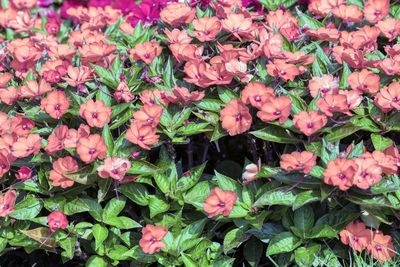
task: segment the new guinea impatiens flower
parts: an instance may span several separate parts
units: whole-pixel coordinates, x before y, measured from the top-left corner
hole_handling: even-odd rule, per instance
[[[359,221],[354,221],[349,224],[339,233],[340,237],[342,243],[348,245],[353,249],[356,251],[361,252],[368,247],[371,241],[372,236],[372,232],[366,228],[365,224]]]
[[[365,19],[372,23],[376,23],[383,19],[389,14],[390,8],[390,1],[388,0],[368,0],[364,5],[363,11]]]
[[[60,126],[56,128],[52,134],[50,134],[47,140],[47,144],[44,149],[49,155],[51,155],[55,153],[64,149],[65,147],[64,142],[66,138],[67,134],[69,130],[67,126],[65,125],[60,125]]]
[[[348,101],[346,95],[338,94],[334,95],[326,95],[322,97],[317,100],[316,105],[320,110],[320,111],[326,115],[326,116],[331,117],[336,113],[344,113],[350,115]]]
[[[48,225],[50,229],[51,232],[55,232],[59,229],[66,229],[68,225],[68,220],[66,216],[63,212],[59,211],[54,211],[47,216]]]
[[[380,91],[375,95],[374,102],[382,111],[386,113],[391,111],[392,110],[400,110],[400,83],[398,82],[392,82],[392,83],[385,87],[380,89]]]
[[[0,89],[0,98],[1,102],[7,105],[13,105],[19,98],[20,97],[18,91],[15,87],[11,86],[8,87],[3,89]]]
[[[370,158],[374,159],[381,169],[383,174],[391,175],[392,174],[396,174],[398,170],[397,159],[392,155],[388,154],[388,149],[383,152],[376,150],[371,153],[372,152],[366,152],[360,156],[362,157],[360,158],[366,159],[370,159]]]
[[[358,168],[357,164],[352,159],[339,158],[329,161],[323,175],[324,175],[324,183],[334,186],[338,186],[340,190],[344,191],[349,189],[353,184],[354,177]]]
[[[205,42],[214,40],[219,33],[221,32],[222,28],[222,24],[220,20],[216,17],[204,17],[202,18],[196,19],[192,21],[192,24],[195,30],[194,29],[193,33],[197,39],[201,42]]]
[[[59,119],[66,113],[68,109],[70,104],[69,99],[63,91],[57,90],[49,93],[48,93],[46,97],[41,100],[40,107],[44,111],[49,114],[49,116],[55,119]]]
[[[39,153],[41,146],[41,138],[39,134],[29,134],[25,137],[21,137],[17,138],[16,142],[14,142],[11,148],[11,152],[14,157],[19,158],[23,158],[29,156],[33,154],[36,155]]]
[[[254,107],[260,109],[261,109],[262,105],[269,99],[274,97],[274,91],[271,87],[267,87],[267,86],[260,82],[252,82],[248,84],[244,87],[244,88],[241,95],[241,99],[244,104],[250,104]]]
[[[381,181],[382,177],[382,170],[380,166],[378,165],[377,161],[372,158],[355,158],[354,161],[358,168],[353,178],[353,184],[358,187],[362,189],[367,189],[373,185]]]
[[[160,14],[160,18],[168,24],[175,27],[181,26],[181,25],[189,23],[194,19],[196,15],[196,11],[192,8],[184,3],[174,3],[170,4],[165,8],[161,10]]]
[[[306,111],[302,111],[297,114],[296,113],[293,117],[293,122],[294,126],[307,136],[311,136],[312,135],[324,127],[327,123],[327,117],[323,114],[322,114],[318,111],[313,110],[308,112]]]
[[[261,169],[261,160],[260,158],[257,165],[253,163],[249,164],[245,166],[245,171],[242,175],[243,183],[245,185],[257,179],[256,176]]]
[[[250,129],[252,122],[252,117],[247,106],[240,101],[242,100],[236,100],[234,99],[229,102],[226,107],[221,110],[220,115],[221,124],[224,129],[232,136],[240,134],[245,132]]]
[[[317,156],[312,153],[308,151],[306,151],[298,152],[296,151],[289,154],[283,154],[281,157],[280,163],[280,167],[285,170],[291,172],[296,171],[300,171],[304,173],[304,174],[308,174],[316,164],[316,162]]]
[[[130,126],[126,133],[126,139],[132,143],[138,145],[142,148],[146,150],[150,150],[152,145],[156,144],[161,136],[157,135],[157,129],[147,125],[143,125],[143,124],[137,121],[134,121]]]
[[[24,166],[22,168],[21,166],[15,175],[16,178],[21,181],[25,181],[31,178],[32,176],[32,169],[28,167]]]
[[[205,94],[204,92],[200,91],[193,91],[189,92],[189,90],[185,87],[174,86],[172,89],[172,94],[168,93],[165,94],[165,96],[168,100],[171,104],[172,103],[176,104],[181,103],[186,106],[193,102],[199,101],[204,98]]]
[[[363,19],[363,14],[362,12],[357,5],[348,5],[344,4],[334,8],[332,12],[334,16],[341,19],[345,22],[350,23],[361,23]]]
[[[76,151],[82,161],[88,164],[92,162],[96,159],[100,159],[101,160],[105,158],[106,156],[107,148],[104,142],[104,139],[98,134],[92,134],[85,137],[80,138],[77,144]]]
[[[70,156],[65,156],[67,157],[59,158],[53,162],[52,169],[50,172],[49,178],[52,182],[53,187],[54,186],[59,186],[63,188],[67,188],[73,186],[74,184],[74,180],[69,179],[65,174],[73,173],[78,171],[79,167],[77,162],[74,158]]]
[[[316,76],[309,80],[308,87],[310,91],[311,97],[315,98],[319,95],[322,97],[328,94],[337,94],[339,91],[339,82],[337,78],[332,75],[328,74],[325,74],[321,76],[320,77]]]
[[[145,104],[137,111],[133,114],[133,117],[136,121],[144,126],[149,126],[153,128],[157,126],[160,122],[160,118],[163,112],[163,110],[161,106],[156,104],[152,105],[147,105]]]
[[[359,72],[354,72],[349,75],[347,79],[348,84],[349,84],[352,89],[361,93],[363,93],[376,94],[380,89],[380,76],[366,69],[364,69]]]
[[[1,150],[0,148],[0,178],[4,176],[4,174],[5,174],[10,170],[10,166],[11,160],[9,155],[9,151],[6,149],[2,148]]]
[[[394,246],[392,238],[390,235],[384,235],[381,231],[377,231],[373,233],[373,236],[371,241],[367,248],[368,252],[372,255],[372,257],[378,260],[381,264],[395,257],[396,255]]]
[[[295,78],[303,72],[297,66],[293,64],[287,63],[283,60],[277,59],[278,60],[270,61],[266,66],[268,74],[274,77],[280,78],[286,81],[291,80],[289,81],[294,81]]]
[[[131,59],[134,60],[142,60],[144,63],[149,64],[158,56],[161,54],[163,48],[161,47],[159,43],[155,42],[144,42],[146,43],[141,43],[137,44],[134,48],[130,49],[129,54]]]
[[[70,66],[68,66],[66,75],[62,79],[67,82],[70,86],[75,87],[84,83],[88,81],[92,80],[92,73],[89,67],[85,66],[76,67]]]
[[[160,251],[165,247],[165,243],[162,241],[165,236],[168,232],[169,231],[165,228],[161,226],[156,226],[147,224],[146,226],[142,228],[142,236],[140,240],[139,241],[139,245],[143,252],[147,254],[153,254]]]
[[[223,190],[219,187],[215,187],[210,193],[205,200],[203,208],[206,213],[207,213],[209,218],[215,217],[219,215],[228,216],[231,212],[237,199],[236,193],[230,190]]]
[[[16,199],[16,195],[17,195],[15,190],[7,190],[4,194],[0,195],[0,217],[6,217],[6,216],[11,214],[14,212],[14,208]]]
[[[84,118],[90,127],[95,127],[100,128],[104,127],[104,125],[110,121],[111,115],[112,112],[110,107],[105,105],[104,101],[102,100],[97,100],[96,102],[91,99],[88,100],[88,101],[80,106],[79,113],[82,118]]]
[[[33,80],[27,81],[26,85],[24,85],[18,88],[18,92],[19,98],[26,98],[30,99],[38,97],[50,91],[51,91],[51,84],[47,83],[43,78],[39,83]]]
[[[382,21],[379,21],[376,25],[379,29],[382,35],[389,39],[389,41],[393,41],[399,34],[400,36],[400,19],[388,18]]]
[[[110,177],[114,179],[119,181],[123,179],[127,171],[130,169],[131,165],[130,161],[128,159],[116,157],[109,157],[104,160],[104,164],[99,166],[97,169],[98,173],[98,175],[102,178],[108,178]]]
[[[290,114],[292,103],[291,99],[289,97],[285,96],[280,96],[278,97],[271,97],[266,100],[263,104],[260,109],[261,110],[257,112],[257,117],[261,119],[262,121],[267,122],[278,120],[280,124],[281,124],[285,123],[288,118]]]
[[[128,86],[125,82],[120,82],[118,86],[113,95],[115,99],[119,102],[130,102],[135,99],[135,97],[131,92]]]

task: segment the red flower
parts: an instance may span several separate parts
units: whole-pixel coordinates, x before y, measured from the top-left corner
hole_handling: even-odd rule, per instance
[[[28,167],[24,166],[22,167],[18,170],[18,171],[16,175],[15,175],[18,180],[25,181],[31,178],[32,176],[32,170]]]

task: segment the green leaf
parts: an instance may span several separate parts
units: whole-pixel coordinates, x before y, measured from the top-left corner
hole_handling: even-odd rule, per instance
[[[309,203],[318,201],[320,200],[320,196],[318,192],[313,190],[309,190],[298,194],[295,199],[294,203],[293,204],[293,210],[295,210]]]
[[[109,233],[107,228],[99,224],[95,224],[92,229],[92,231],[95,241],[95,250],[98,251],[104,250],[103,242],[107,239]]]
[[[332,142],[338,141],[346,137],[351,135],[359,130],[360,130],[360,128],[349,124],[345,124],[340,126],[332,128],[332,130],[325,136],[327,141]]]
[[[107,155],[108,157],[112,156],[112,154],[114,147],[114,140],[109,127],[108,124],[103,125],[102,136],[106,145],[107,149]]]
[[[149,202],[148,199],[148,192],[146,188],[146,187],[141,184],[137,183],[129,183],[123,185],[119,188],[120,192],[137,204],[141,206],[147,206]]]
[[[118,216],[120,217],[111,217],[104,221],[106,224],[111,225],[117,227],[121,229],[127,229],[138,228],[142,227],[141,225],[132,219],[128,217],[122,216]]]
[[[321,248],[321,245],[317,244],[313,244],[307,247],[301,247],[296,249],[295,252],[295,260],[299,267],[307,267],[312,266],[313,263],[319,252]]]
[[[92,199],[79,197],[69,201],[65,204],[63,208],[63,212],[68,216],[73,214],[85,212],[89,212],[92,217],[98,221],[102,221],[102,208],[98,202]]]
[[[340,78],[339,86],[340,88],[345,89],[349,86],[347,82],[347,79],[348,77],[351,73],[351,71],[347,63],[343,61],[343,65],[342,74]]]
[[[392,146],[393,145],[393,141],[389,138],[384,137],[379,134],[371,134],[371,139],[375,149],[380,151],[384,151],[387,148]]]
[[[168,59],[163,69],[163,80],[164,84],[170,88],[174,87],[176,83],[174,76],[174,71],[173,62],[171,57],[168,57]]]
[[[108,262],[103,258],[99,256],[91,256],[88,260],[86,264],[86,267],[106,267],[108,266]]]
[[[323,178],[323,174],[325,170],[325,169],[320,166],[316,166],[318,165],[314,166],[309,174],[314,177],[322,179]]]
[[[250,132],[250,133],[258,138],[268,141],[277,142],[275,143],[292,144],[300,143],[298,139],[290,135],[288,131],[280,127],[272,125],[270,125],[260,130]]]
[[[226,104],[230,102],[231,100],[236,99],[237,99],[237,95],[230,89],[225,87],[218,87],[217,91],[218,91],[219,98]]]
[[[34,195],[28,194],[23,200],[16,204],[14,208],[14,212],[9,216],[18,220],[27,220],[35,218],[40,212],[42,208],[42,205],[40,201]]]
[[[314,214],[313,209],[309,206],[303,206],[295,211],[293,216],[294,220],[294,224],[296,228],[297,228],[304,233],[306,231],[310,229],[314,224]]]
[[[301,241],[290,232],[283,232],[276,235],[276,236],[272,238],[268,246],[266,254],[269,255],[282,254],[280,253],[290,252],[297,248],[301,243]]]
[[[158,188],[165,194],[170,192],[170,188],[171,182],[165,174],[161,172],[156,172],[153,177],[156,183]]]
[[[318,238],[333,238],[337,237],[337,231],[335,230],[330,226],[326,224],[322,224],[324,225],[317,225],[310,229],[309,233],[306,233],[306,238],[313,238],[311,239]]]
[[[118,82],[111,72],[101,66],[93,65],[92,66],[96,73],[100,78],[100,82],[110,87],[111,88],[117,88],[118,86]]]
[[[228,254],[231,250],[240,246],[246,239],[244,235],[244,231],[241,229],[237,228],[232,230],[231,230],[225,235],[223,243],[223,249],[225,254]]]
[[[180,127],[177,131],[178,134],[184,136],[193,135],[205,132],[212,131],[212,129],[206,127],[210,124],[208,123],[202,122],[204,123],[198,123],[190,122],[190,123],[184,126]]]
[[[198,181],[202,175],[205,167],[206,166],[206,162],[201,165],[191,169],[189,173],[190,173],[190,175],[181,177],[177,182],[176,189],[178,191],[184,192],[193,187]]]
[[[239,183],[231,178],[221,174],[216,171],[215,172],[215,179],[219,187],[223,190],[230,190],[235,192],[239,192],[241,191],[241,187]]]
[[[120,198],[114,198],[109,201],[103,211],[102,216],[104,222],[113,217],[115,217],[125,208],[126,199],[122,197]]]
[[[165,200],[159,196],[152,195],[147,199],[149,199],[150,217],[152,218],[159,214],[160,214],[169,210],[170,206],[166,200]]]
[[[155,173],[159,171],[159,168],[156,166],[146,161],[142,160],[133,160],[135,161],[131,162],[131,167],[129,171],[126,173],[131,174],[139,174],[148,176],[152,176]]]
[[[279,205],[292,206],[296,198],[295,194],[294,194],[293,190],[288,190],[291,188],[287,187],[281,187],[266,192],[261,195],[256,201],[253,205],[255,207],[259,207],[271,205]]]
[[[69,260],[73,258],[74,256],[76,240],[76,237],[69,237],[59,241],[59,243],[60,247],[64,250],[61,254],[61,255]]]
[[[324,26],[322,23],[317,20],[314,19],[305,14],[296,7],[296,11],[298,15],[299,19],[299,25],[300,27],[307,26],[307,28],[312,29],[317,29]]]
[[[201,182],[196,184],[189,192],[184,195],[184,199],[186,203],[194,205],[197,208],[201,210],[205,199],[209,194],[211,190],[211,184],[207,181],[203,181]]]
[[[245,243],[244,248],[244,252],[243,250],[244,257],[249,264],[249,265],[253,267],[258,266],[259,263],[261,259],[263,251],[262,246],[263,246],[261,242],[257,239],[253,237],[249,240],[249,241]]]
[[[220,100],[214,99],[203,99],[200,101],[195,103],[196,106],[201,109],[204,110],[218,112],[220,111],[222,103]]]

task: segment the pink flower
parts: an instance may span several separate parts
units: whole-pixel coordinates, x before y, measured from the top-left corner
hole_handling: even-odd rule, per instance
[[[112,158],[107,158],[104,160],[104,164],[98,167],[97,172],[98,170],[98,175],[102,178],[108,178],[110,177],[114,179],[119,181],[123,179],[127,171],[130,169],[131,165],[130,161],[128,159],[116,157],[110,157]]]
[[[14,190],[8,190],[4,195],[0,196],[0,217],[5,217],[8,215],[13,213],[14,212],[14,208],[16,197],[16,191]]]
[[[18,170],[18,171],[16,175],[15,175],[18,180],[25,181],[31,178],[32,176],[32,170],[28,167],[24,166],[22,167]]]
[[[48,222],[48,226],[50,227],[51,232],[56,232],[57,229],[66,229],[68,225],[68,221],[66,216],[63,212],[59,211],[53,211],[47,218]]]

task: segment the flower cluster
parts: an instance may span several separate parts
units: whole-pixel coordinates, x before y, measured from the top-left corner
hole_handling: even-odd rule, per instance
[[[399,219],[400,201],[400,154],[397,146],[400,139],[400,3],[387,0],[317,0],[303,1],[201,0],[181,1],[173,0],[141,1],[119,0],[3,0],[0,12],[0,180],[2,188],[0,196],[0,252],[7,260],[12,251],[21,248],[61,253],[62,261],[83,258],[91,266],[119,265],[126,261],[139,266],[157,265],[174,266],[270,265],[272,261],[285,265],[312,266],[313,262],[349,261],[342,254],[332,255],[333,248],[348,246],[359,254],[367,255],[382,263],[394,259],[399,232],[392,222]]]

